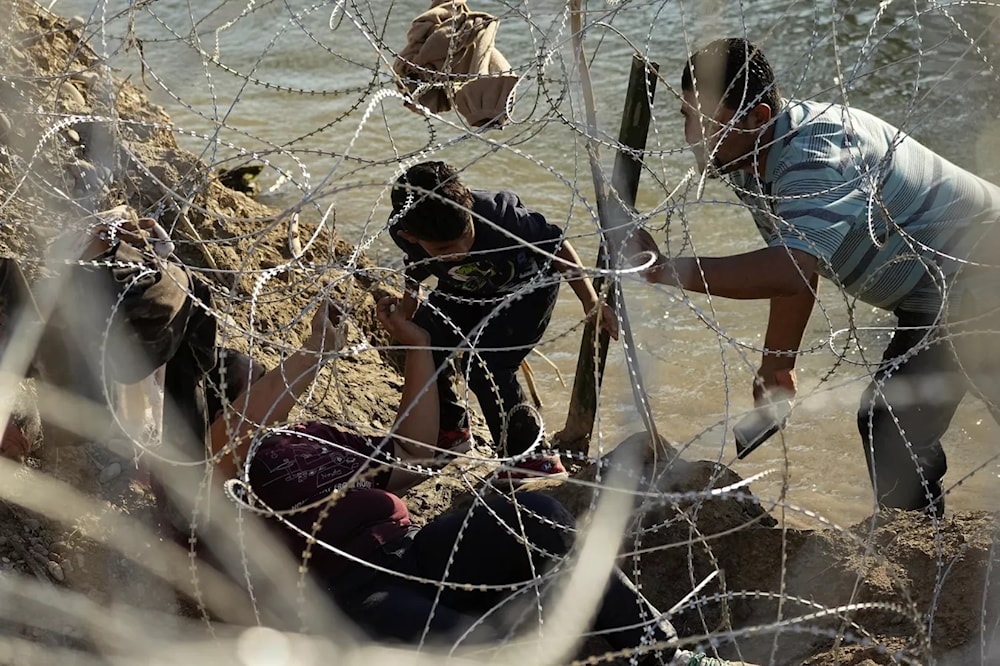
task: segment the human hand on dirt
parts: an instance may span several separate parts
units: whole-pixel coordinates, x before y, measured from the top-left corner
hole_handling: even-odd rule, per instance
[[[417,347],[426,347],[430,345],[430,337],[427,331],[407,317],[398,298],[391,296],[385,296],[377,302],[377,317],[384,328],[402,345]]]
[[[346,345],[347,337],[347,325],[344,310],[341,304],[330,298],[325,298],[317,309],[313,317],[311,325],[311,333],[304,346],[307,350],[317,353],[325,358],[338,352]]]

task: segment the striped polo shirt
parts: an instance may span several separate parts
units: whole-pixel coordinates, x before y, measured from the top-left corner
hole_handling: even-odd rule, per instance
[[[768,245],[798,249],[818,258],[818,272],[861,301],[884,309],[931,313],[939,312],[944,288],[967,255],[973,226],[1000,218],[1000,188],[942,158],[904,132],[866,112],[840,105],[807,101],[789,101],[775,119],[775,137],[768,154],[763,178],[739,170],[728,176],[742,202],[749,207],[759,231]]]

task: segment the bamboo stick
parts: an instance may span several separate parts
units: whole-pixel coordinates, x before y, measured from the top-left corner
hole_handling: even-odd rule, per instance
[[[651,115],[650,106],[655,88],[658,65],[634,55],[619,135],[619,142],[636,152],[618,151],[613,172],[610,193],[600,163],[598,146],[592,138],[588,138],[586,147],[595,187],[597,207],[602,230],[602,238],[598,268],[617,266],[626,227],[636,200],[642,164],[641,154],[645,147]],[[596,417],[597,398],[603,374],[609,342],[609,335],[602,330],[599,334],[592,319],[584,327],[570,405],[565,428],[554,436],[559,448],[586,453]],[[597,136],[597,120],[589,71],[581,37],[583,12],[579,0],[573,0],[570,20],[576,57],[579,64],[587,125],[589,137]],[[647,405],[641,377],[635,364],[634,349],[622,301],[617,306],[622,316],[622,332],[628,355],[630,379],[638,406],[653,441],[658,441],[658,436]],[[595,282],[595,289],[604,294],[612,308],[616,306],[618,284],[614,281],[607,285],[599,278]]]

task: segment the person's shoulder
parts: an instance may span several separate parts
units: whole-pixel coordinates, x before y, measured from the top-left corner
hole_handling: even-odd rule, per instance
[[[776,172],[802,169],[802,165],[823,162],[840,162],[842,158],[842,149],[850,143],[845,138],[853,124],[853,119],[848,108],[838,104],[803,100],[788,100],[776,121],[775,144],[778,149],[775,161]]]
[[[517,194],[509,190],[488,191],[484,190],[470,190],[473,197],[473,205],[472,209],[474,220],[482,218],[502,227],[510,229],[511,225],[517,225],[522,217],[528,212],[521,201]]]
[[[844,113],[848,108],[840,104],[815,100],[793,99],[786,99],[781,110],[782,113],[787,113],[792,120],[797,124],[804,122],[826,119],[830,117],[842,118]]]
[[[781,133],[787,141],[802,141],[817,133],[830,131],[843,128],[846,118],[845,112],[846,108],[841,105],[807,100],[787,100],[778,119],[779,130],[784,129]]]
[[[495,211],[501,213],[511,208],[522,205],[519,196],[512,191],[503,189],[493,191],[473,189],[470,190],[473,200],[473,209],[485,216],[485,213],[479,211]]]
[[[793,134],[801,138],[823,133],[828,135],[832,132],[847,132],[854,133],[862,130],[897,131],[892,124],[869,111],[856,107],[836,103],[801,100],[792,100],[784,108],[782,113],[787,113],[788,123]]]

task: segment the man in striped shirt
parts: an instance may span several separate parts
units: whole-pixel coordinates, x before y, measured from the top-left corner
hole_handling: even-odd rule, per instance
[[[690,58],[682,77],[684,131],[703,173],[724,176],[751,213],[767,248],[722,258],[664,258],[647,232],[639,231],[633,249],[655,253],[657,260],[645,274],[647,280],[723,297],[771,300],[762,361],[753,389],[756,404],[766,402],[771,389],[795,392],[794,363],[813,306],[819,275],[836,283],[850,298],[894,312],[899,323],[864,396],[857,418],[877,499],[884,506],[944,512],[941,480],[947,467],[940,441],[961,399],[970,388],[985,399],[998,422],[1000,354],[982,319],[992,313],[995,326],[997,303],[987,303],[983,289],[970,290],[974,274],[1000,286],[996,272],[969,257],[993,257],[987,237],[996,236],[994,220],[1000,216],[1000,188],[952,164],[896,128],[866,112],[835,104],[784,100],[780,95],[770,66],[759,48],[741,38],[717,40]]]

